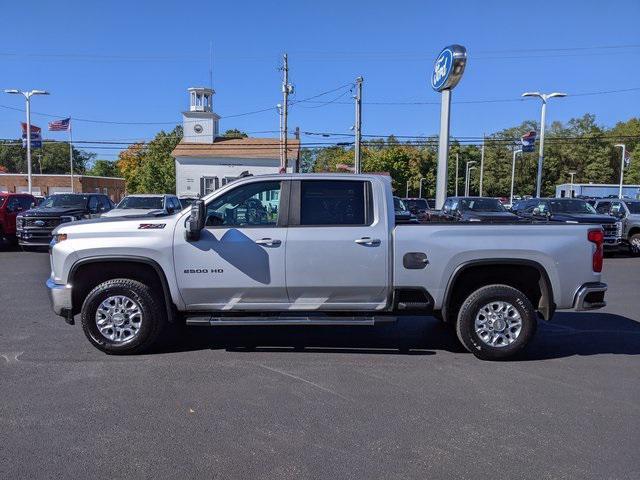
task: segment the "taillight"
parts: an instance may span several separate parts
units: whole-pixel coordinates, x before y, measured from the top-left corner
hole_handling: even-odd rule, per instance
[[[588,231],[588,240],[596,245],[596,249],[593,254],[592,263],[593,271],[598,273],[602,271],[603,263],[603,255],[604,233],[602,229],[594,229]]]

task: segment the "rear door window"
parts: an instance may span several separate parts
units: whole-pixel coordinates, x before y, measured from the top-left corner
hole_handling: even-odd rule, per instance
[[[299,225],[304,226],[363,226],[372,224],[372,204],[370,183],[366,181],[320,180],[300,181]]]

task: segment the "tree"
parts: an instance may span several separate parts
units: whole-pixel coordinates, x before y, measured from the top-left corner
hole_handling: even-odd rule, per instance
[[[230,130],[226,130],[222,137],[229,138],[247,138],[248,134],[244,132],[237,129],[228,129]]]
[[[58,142],[48,141],[43,144],[42,148],[32,149],[32,173],[55,174],[70,174],[69,144],[66,142]],[[0,165],[6,168],[9,173],[27,173],[27,158],[26,149],[22,147],[18,140],[10,143],[6,143],[0,144]],[[95,154],[73,147],[74,167],[74,174],[84,174],[88,163],[95,157]]]
[[[170,154],[184,136],[182,126],[177,126],[170,132],[161,131],[147,144],[135,144],[120,153],[117,167],[125,178],[127,192],[132,193],[175,193],[176,182],[175,177],[175,160]]]
[[[100,159],[95,161],[92,166],[89,170],[86,171],[87,175],[107,177],[119,177],[120,173],[116,161],[104,160]]]

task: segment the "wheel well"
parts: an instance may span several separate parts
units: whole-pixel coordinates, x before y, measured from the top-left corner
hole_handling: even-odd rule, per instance
[[[548,279],[542,268],[531,264],[501,264],[485,264],[471,265],[459,271],[447,289],[442,313],[445,321],[454,321],[463,302],[472,292],[484,286],[494,284],[501,284],[511,286],[523,292],[533,305],[535,309],[539,311],[544,319],[550,319],[555,308],[553,301],[551,287]]]
[[[171,304],[164,274],[160,272],[151,264],[133,261],[96,261],[82,264],[72,270],[68,282],[73,286],[72,301],[72,311],[74,315],[80,312],[85,298],[92,289],[105,281],[117,278],[126,278],[139,281],[147,285],[157,292],[162,292],[161,299],[167,308],[170,319],[170,310]]]
[[[632,236],[632,235],[640,233],[640,227],[636,226],[635,226],[629,230],[628,236]]]

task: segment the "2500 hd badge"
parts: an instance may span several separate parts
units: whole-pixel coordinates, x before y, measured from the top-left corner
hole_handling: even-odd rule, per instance
[[[221,274],[225,271],[221,268],[217,268],[209,269],[203,268],[205,269],[185,269],[184,272],[186,274],[201,274],[199,273],[205,274],[209,273],[216,274]]]

